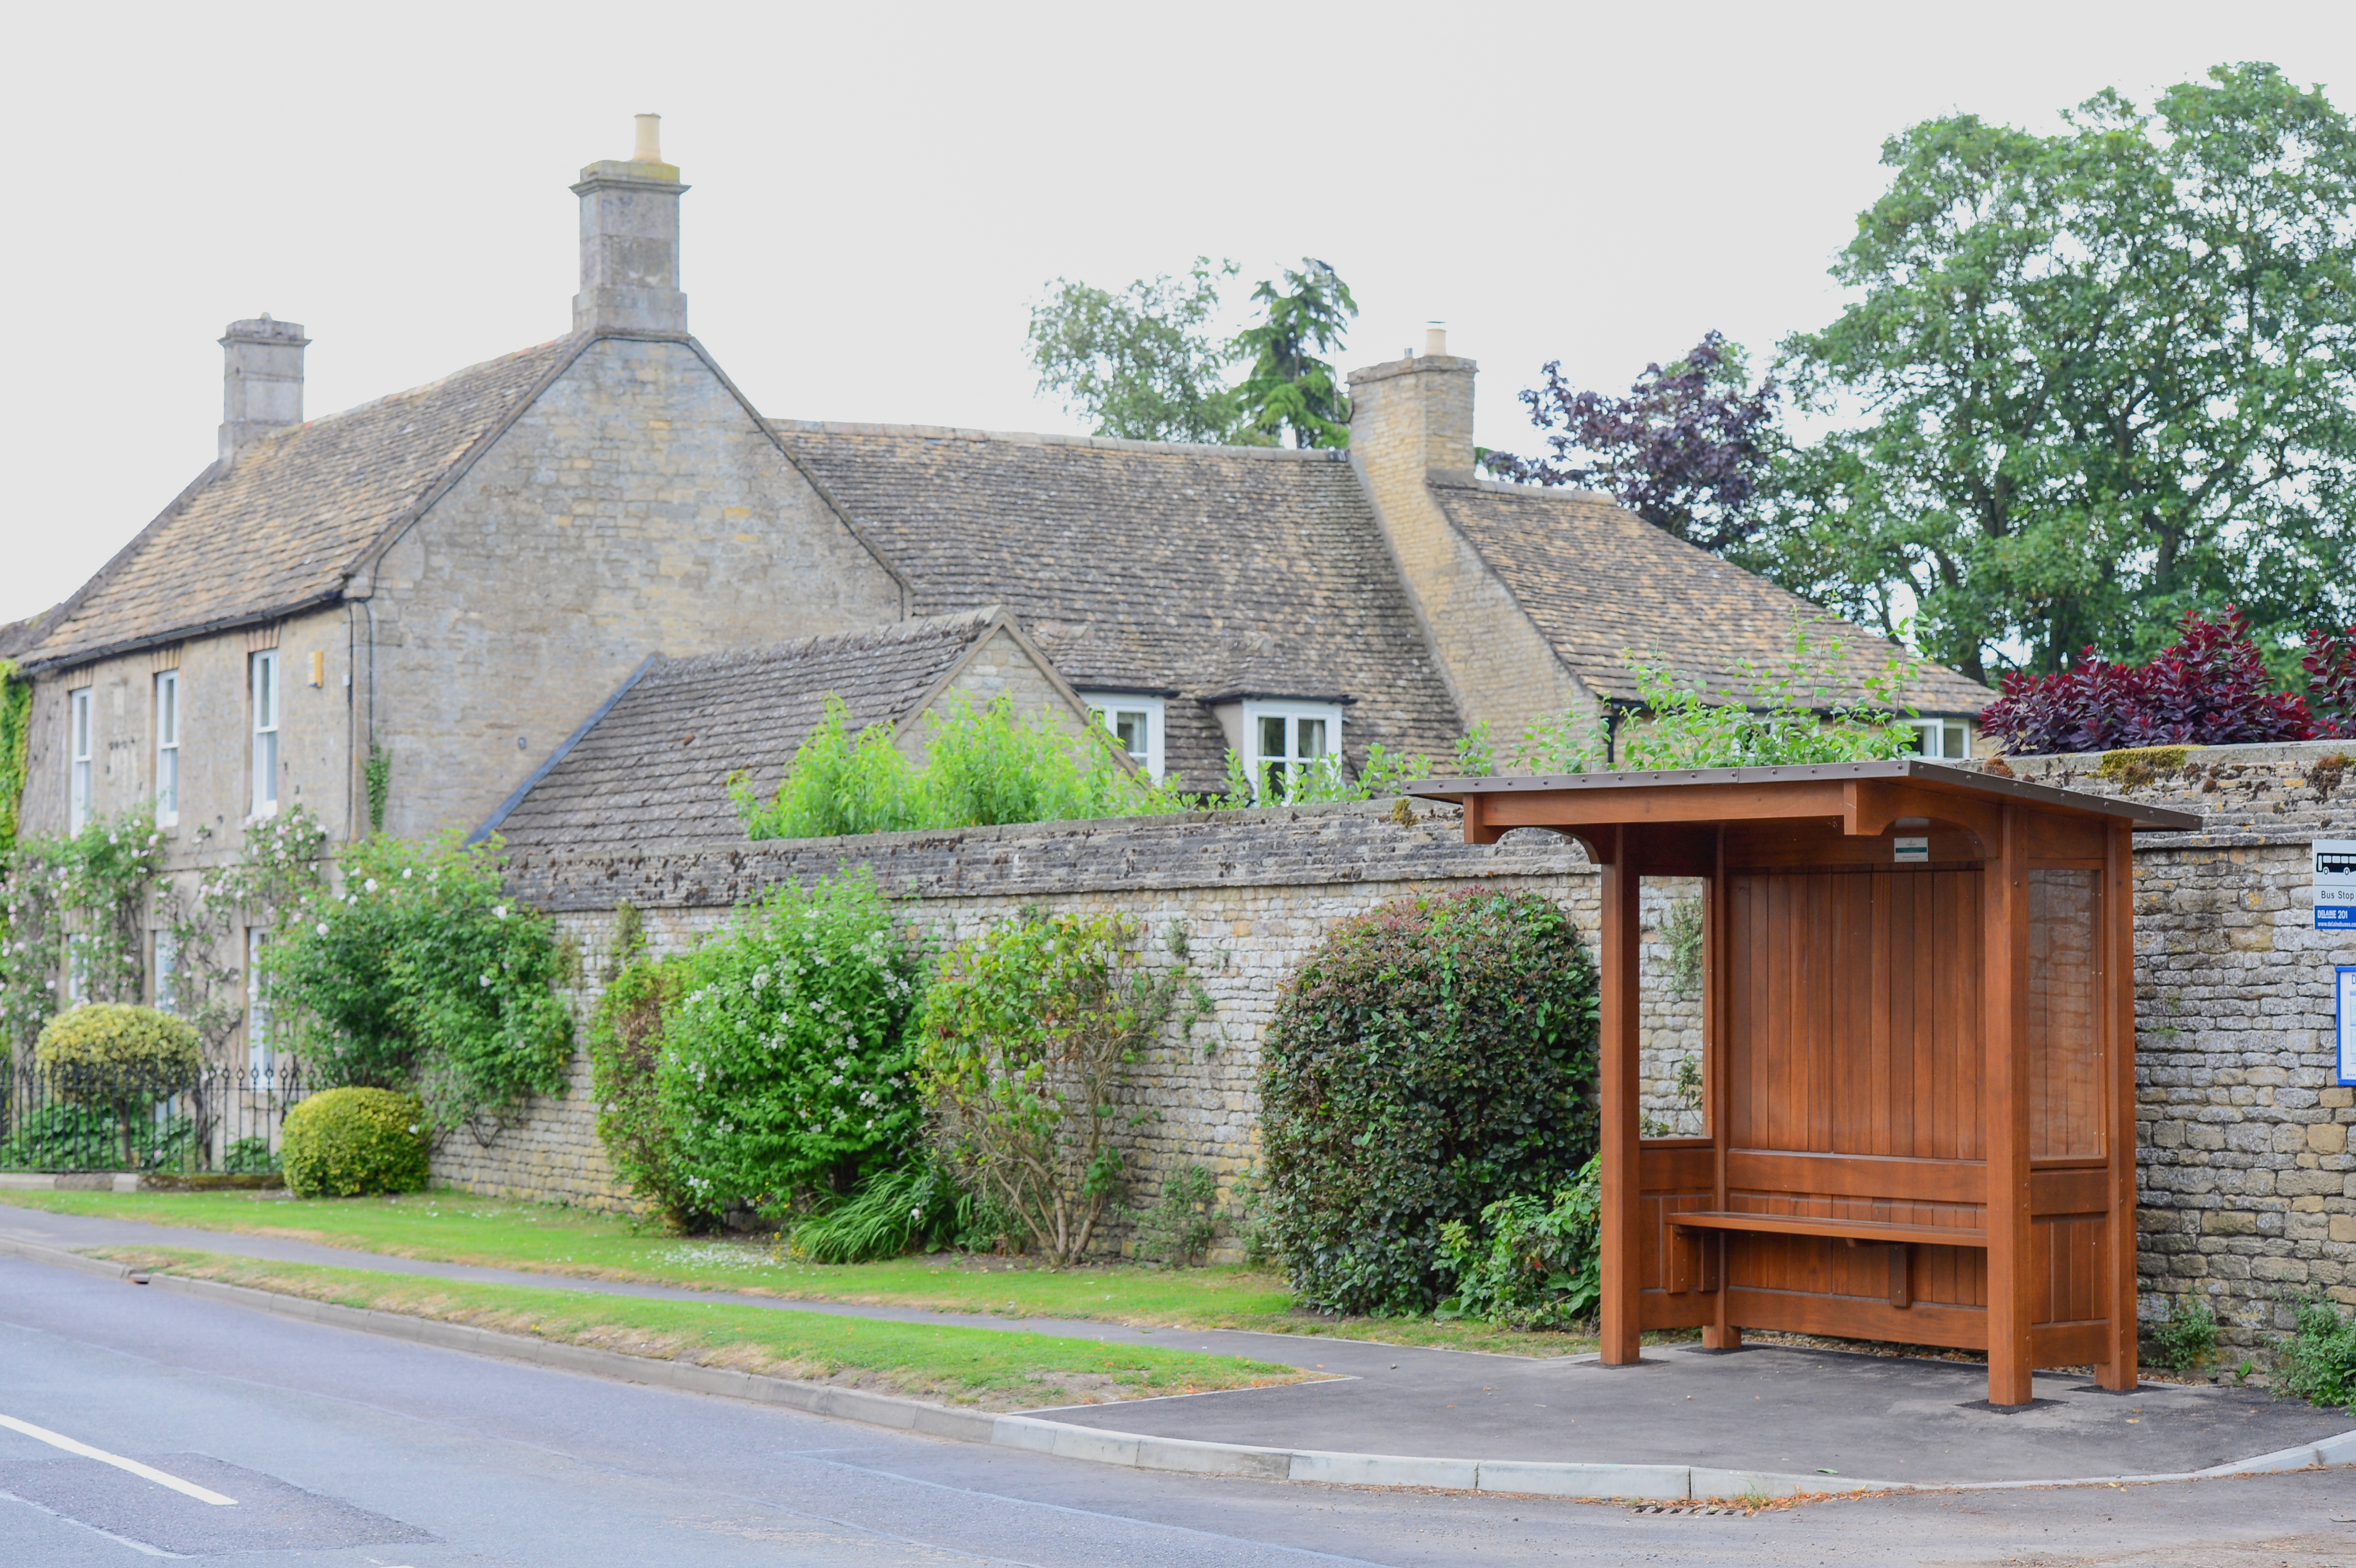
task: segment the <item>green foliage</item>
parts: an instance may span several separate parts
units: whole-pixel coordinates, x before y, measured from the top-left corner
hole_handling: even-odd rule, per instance
[[[1286,270],[1283,291],[1271,282],[1260,282],[1251,297],[1267,307],[1265,321],[1240,333],[1234,343],[1238,355],[1252,360],[1248,374],[1234,394],[1250,428],[1270,443],[1290,431],[1298,448],[1347,446],[1349,401],[1332,364],[1317,356],[1339,349],[1357,308],[1347,287],[1328,264],[1305,257],[1302,271]]]
[[[1750,560],[1807,597],[1892,629],[1912,613],[1926,653],[1984,680],[2019,646],[2035,669],[2053,670],[2093,644],[2115,657],[2146,656],[2166,644],[2183,613],[2240,603],[2268,641],[2351,618],[2345,571],[2356,485],[2356,127],[2317,90],[2301,90],[2271,64],[2243,64],[2165,90],[2148,112],[2109,90],[2064,114],[2058,133],[2040,136],[1960,113],[1915,124],[1884,144],[1890,187],[1863,215],[1832,273],[1855,300],[1832,325],[1783,346],[1804,409],[1853,423],[1797,453],[1782,482],[1789,505],[1773,546]]]
[[[43,1070],[60,1074],[60,1090],[70,1097],[88,1097],[74,1083],[86,1079],[98,1085],[119,1080],[133,1083],[149,1103],[180,1092],[193,1083],[203,1066],[197,1033],[186,1021],[145,1006],[91,1002],[55,1016],[45,1025],[38,1039],[35,1059]]]
[[[1220,1217],[1216,1206],[1219,1190],[1212,1171],[1197,1164],[1168,1176],[1154,1206],[1132,1215],[1136,1234],[1135,1250],[1138,1256],[1174,1266],[1196,1266],[1204,1263],[1215,1235]]]
[[[225,1174],[252,1175],[274,1173],[281,1171],[280,1153],[273,1148],[267,1136],[256,1135],[232,1140],[224,1149],[220,1168]]]
[[[59,1172],[157,1169],[186,1167],[196,1151],[196,1124],[186,1115],[157,1119],[147,1106],[100,1103],[82,1104],[52,1102],[25,1115],[14,1125],[10,1138],[0,1142],[0,1170]]]
[[[2283,1344],[2276,1370],[2276,1385],[2285,1392],[2323,1407],[2356,1407],[2356,1319],[2345,1315],[2329,1299],[2318,1295],[2301,1299],[2297,1306],[2293,1336]]]
[[[1601,1295],[1600,1156],[1583,1167],[1576,1181],[1556,1191],[1550,1204],[1523,1193],[1490,1203],[1480,1212],[1479,1232],[1462,1220],[1446,1221],[1440,1227],[1442,1269],[1455,1277],[1456,1294],[1440,1307],[1436,1317],[1472,1317],[1526,1329],[1567,1328],[1593,1313]]]
[[[731,792],[752,838],[787,838],[1155,814],[1183,809],[1187,802],[1130,768],[1098,731],[1074,734],[1044,715],[1025,723],[1003,697],[982,705],[954,704],[930,721],[926,764],[920,768],[900,752],[890,723],[873,725],[853,737],[847,706],[830,695],[823,720],[803,740],[773,800],[762,804],[741,775],[731,781]]]
[[[20,838],[5,857],[0,888],[0,1018],[10,1042],[20,1048],[32,1046],[44,1025],[70,996],[94,1002],[137,1002],[144,993],[144,915],[163,856],[162,840],[148,816],[135,812],[118,818],[91,820],[79,835]]]
[[[1699,995],[1704,976],[1706,929],[1702,899],[1697,897],[1678,901],[1671,906],[1660,932],[1669,950],[1671,982],[1680,994],[1688,997]]]
[[[468,848],[455,830],[424,846],[379,835],[349,846],[340,858],[340,888],[313,891],[267,952],[268,996],[305,1061],[326,1083],[415,1090],[421,1094],[436,1137],[476,1118],[509,1115],[527,1095],[560,1093],[572,1045],[572,1018],[554,992],[565,967],[550,920],[513,901],[501,888],[502,856],[496,841]]]
[[[986,1222],[972,1195],[960,1189],[946,1171],[918,1150],[905,1164],[875,1169],[862,1179],[857,1190],[849,1198],[798,1223],[790,1234],[789,1252],[819,1264],[838,1264],[882,1261],[919,1247],[934,1250],[958,1244]]]
[[[370,833],[381,835],[389,796],[391,761],[390,752],[371,741],[363,768],[363,776]]]
[[[22,800],[27,776],[31,720],[32,683],[21,676],[14,661],[0,657],[0,856],[5,856],[16,848]]]
[[[924,1000],[918,1072],[939,1157],[962,1182],[1004,1211],[1028,1243],[1059,1267],[1082,1256],[1122,1174],[1120,1136],[1137,1124],[1119,1108],[1130,1071],[1174,1017],[1190,983],[1183,959],[1154,970],[1147,966],[1142,929],[1130,917],[1024,914],[956,946],[946,957]]]
[[[300,1101],[286,1113],[282,1133],[282,1155],[287,1186],[298,1198],[341,1197],[423,1190],[428,1179],[429,1140],[425,1107],[418,1096],[376,1088],[350,1086],[330,1089]]]
[[[1472,1221],[1496,1200],[1567,1183],[1593,1152],[1598,995],[1595,969],[1567,912],[1542,896],[1475,891],[1407,898],[1336,926],[1284,987],[1263,1046],[1261,1079],[1269,1232],[1303,1304],[1327,1313],[1398,1315],[1427,1311],[1442,1295],[1441,1225]]]
[[[670,1165],[692,1211],[714,1217],[739,1204],[777,1220],[817,1190],[848,1190],[861,1170],[916,1143],[921,1125],[905,1026],[916,999],[917,958],[900,936],[871,874],[863,869],[822,881],[809,891],[787,885],[740,909],[729,925],[687,957],[676,1003],[662,1008],[658,1108],[671,1142]]]
[[[1237,350],[1218,338],[1214,328],[1222,283],[1237,274],[1236,263],[1197,257],[1184,278],[1162,275],[1132,283],[1121,295],[1057,278],[1046,300],[1032,308],[1028,336],[1040,391],[1058,394],[1069,408],[1093,421],[1097,435],[1140,440],[1216,443],[1267,444],[1269,439],[1240,421],[1237,395],[1224,381]]]
[[[2158,1364],[2167,1369],[2188,1371],[2197,1370],[2214,1358],[2218,1342],[2218,1323],[2208,1303],[2197,1297],[2189,1297],[2172,1307],[2167,1316],[2155,1322],[2151,1329]]]
[[[676,1148],[659,1090],[664,1015],[682,996],[688,965],[680,959],[653,961],[634,958],[606,983],[590,1026],[587,1045],[593,1074],[593,1098],[597,1111],[596,1130],[615,1172],[638,1199],[653,1206],[670,1225],[684,1228],[697,1221],[697,1206],[678,1166]]]
[[[167,996],[159,987],[158,1003],[195,1027],[209,1060],[221,1063],[247,1015],[251,992],[243,933],[252,926],[281,935],[287,922],[325,889],[326,831],[306,807],[299,804],[245,826],[237,857],[202,870],[193,885],[159,883],[155,905],[175,952]]]

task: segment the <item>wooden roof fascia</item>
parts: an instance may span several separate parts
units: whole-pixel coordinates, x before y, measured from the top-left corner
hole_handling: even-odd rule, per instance
[[[449,493],[560,378],[600,338],[579,334],[570,348],[562,356],[417,498],[358,552],[343,576],[352,598],[372,597],[374,570],[383,556],[419,520]],[[349,586],[365,575],[369,580],[355,589]]]
[[[1423,780],[1404,786],[1405,795],[1462,804],[1478,797],[1483,822],[1499,826],[1838,818],[1861,824],[1885,813],[1869,790],[1852,790],[1849,785],[1905,785],[1902,795],[1947,795],[1985,804],[2016,803],[2130,822],[2136,831],[2195,831],[2204,820],[2195,813],[2004,778],[1918,759],[1903,759],[1774,767]]]

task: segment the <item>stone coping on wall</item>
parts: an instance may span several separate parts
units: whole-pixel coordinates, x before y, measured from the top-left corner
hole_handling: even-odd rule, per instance
[[[848,868],[867,867],[892,897],[936,899],[1439,880],[1577,873],[1591,869],[1582,848],[1567,837],[1539,828],[1517,831],[1494,847],[1462,843],[1460,810],[1441,802],[1376,801],[1185,813],[1166,816],[793,840],[764,840],[669,855],[531,851],[516,853],[506,869],[509,887],[526,901],[551,912],[608,910],[626,901],[642,909],[730,906],[783,883],[805,885]],[[626,824],[616,824],[616,838],[626,839]]]
[[[2339,798],[2350,763],[2356,763],[2356,741],[2315,741],[2202,746],[2140,748],[2097,753],[2046,754],[2002,758],[2002,763],[2018,778],[2112,797],[2131,796],[2138,800],[2201,812],[2207,820],[2199,833],[2137,834],[2137,849],[2217,848],[2305,844],[2319,837],[2356,836],[2356,790],[2345,801]]]

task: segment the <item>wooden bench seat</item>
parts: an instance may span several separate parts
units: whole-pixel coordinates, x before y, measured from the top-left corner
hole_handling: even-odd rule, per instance
[[[1849,1240],[1867,1244],[1924,1244],[1985,1248],[1988,1243],[1985,1229],[1933,1226],[1828,1217],[1781,1215],[1734,1211],[1688,1211],[1667,1215],[1669,1224],[1681,1228],[1813,1236]]]

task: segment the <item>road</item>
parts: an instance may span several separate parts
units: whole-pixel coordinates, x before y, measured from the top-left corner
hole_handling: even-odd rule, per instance
[[[236,1501],[225,1508],[0,1424],[0,1565],[142,1564],[160,1551],[218,1563],[408,1568],[614,1564],[1105,1565],[1580,1563],[1918,1563],[2356,1564],[2356,1475],[2340,1471],[2129,1488],[1930,1494],[1826,1504],[1742,1519],[1641,1515],[1611,1506],[1510,1498],[1393,1493],[1148,1474],[907,1436],[762,1407],[602,1381],[314,1326],[12,1259],[0,1259],[0,1414]]]

